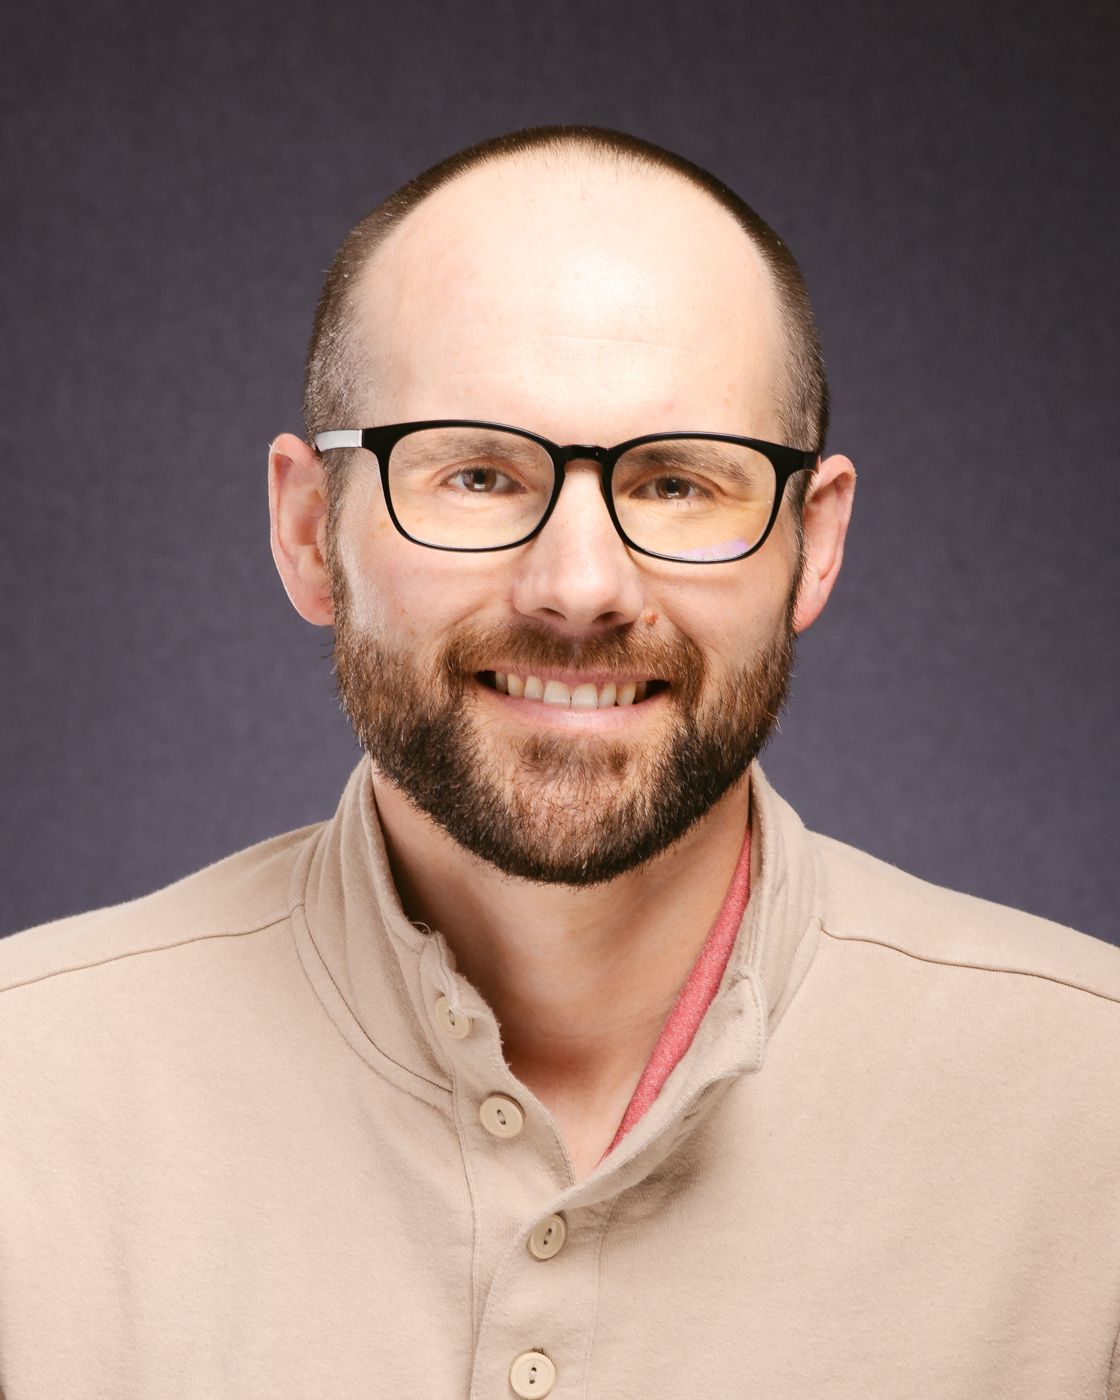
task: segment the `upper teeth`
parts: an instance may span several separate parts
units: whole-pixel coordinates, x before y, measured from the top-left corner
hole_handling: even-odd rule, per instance
[[[592,683],[583,683],[572,687],[561,681],[551,679],[546,681],[533,675],[521,676],[511,673],[494,672],[496,689],[513,697],[541,701],[546,704],[569,708],[585,709],[627,706],[646,698],[647,681],[627,682],[620,685],[611,681],[600,687]]]

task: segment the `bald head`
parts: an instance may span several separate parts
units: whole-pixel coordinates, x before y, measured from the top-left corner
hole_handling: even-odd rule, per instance
[[[344,241],[324,285],[307,364],[305,412],[309,437],[326,428],[419,417],[474,416],[509,421],[564,439],[608,441],[621,431],[620,405],[632,405],[636,433],[690,428],[744,433],[820,450],[827,425],[827,394],[817,337],[800,273],[784,245],[746,205],[710,175],[669,152],[617,133],[581,128],[543,128],[470,148],[413,180],[366,217]],[[681,419],[702,410],[705,422]],[[707,385],[699,401],[692,388]]]
[[[566,440],[614,441],[652,431],[716,429],[774,439],[783,433],[778,410],[786,356],[781,318],[771,276],[758,253],[723,209],[673,175],[589,163],[578,155],[556,162],[531,154],[474,169],[432,195],[392,232],[366,265],[354,289],[349,361],[361,377],[348,394],[365,422],[460,416],[506,421]],[[694,380],[704,387],[702,420],[696,420]]]

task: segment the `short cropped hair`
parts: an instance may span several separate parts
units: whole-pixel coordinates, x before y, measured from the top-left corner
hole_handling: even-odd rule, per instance
[[[605,128],[577,125],[530,127],[468,146],[412,178],[368,213],[346,236],[328,271],[317,306],[305,367],[303,410],[308,442],[324,429],[359,426],[350,422],[359,374],[354,339],[353,291],[363,270],[388,235],[431,194],[467,172],[482,165],[535,152],[586,156],[601,162],[615,161],[635,169],[673,173],[706,193],[733,216],[758,251],[773,277],[787,346],[788,363],[778,412],[787,444],[823,454],[828,429],[829,391],[819,338],[804,278],[789,248],[754,210],[715,176],[689,160],[642,138]],[[790,498],[799,524],[809,473],[798,473],[790,482]],[[332,472],[327,481],[337,489]]]

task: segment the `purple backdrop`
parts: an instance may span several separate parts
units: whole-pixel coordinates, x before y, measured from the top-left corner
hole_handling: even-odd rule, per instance
[[[753,202],[795,248],[816,299],[835,397],[834,445],[855,457],[861,480],[844,573],[829,609],[803,641],[792,705],[764,766],[808,823],[938,882],[1017,905],[1117,942],[1118,473],[1118,12],[1114,4],[778,4],[490,0],[490,4],[103,3],[68,0],[6,18],[2,64],[5,249],[3,599],[1,932],[144,892],[252,841],[329,814],[357,751],[331,694],[327,635],[301,624],[286,601],[268,555],[265,455],[272,434],[297,425],[301,361],[320,278],[345,228],[404,178],[468,141],[533,122],[586,121],[632,129],[706,164]]]

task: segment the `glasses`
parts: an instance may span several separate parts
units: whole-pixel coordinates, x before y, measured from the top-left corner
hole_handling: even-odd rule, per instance
[[[319,452],[362,447],[377,457],[387,510],[397,531],[416,544],[447,551],[482,552],[510,549],[529,542],[543,529],[558,501],[568,462],[587,459],[599,464],[603,496],[613,524],[626,545],[642,554],[671,561],[704,564],[738,561],[762,547],[777,518],[786,482],[797,472],[815,470],[817,454],[750,438],[695,432],[644,435],[610,447],[557,444],[528,431],[494,423],[465,420],[433,420],[359,429],[337,429],[317,433],[313,443]]]

